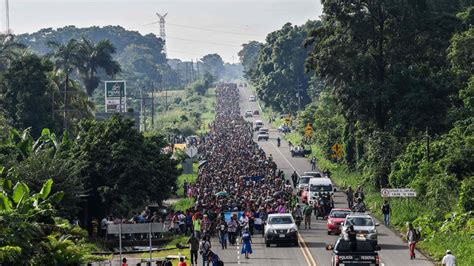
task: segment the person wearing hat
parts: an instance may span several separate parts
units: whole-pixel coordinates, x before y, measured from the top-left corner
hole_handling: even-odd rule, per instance
[[[442,265],[445,266],[455,266],[456,264],[456,257],[453,255],[452,254],[451,250],[447,250],[445,255],[442,260]]]

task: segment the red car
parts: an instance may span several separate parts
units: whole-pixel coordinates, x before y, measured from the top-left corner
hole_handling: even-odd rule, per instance
[[[333,208],[330,213],[327,220],[328,235],[329,235],[334,232],[335,234],[339,234],[341,233],[340,228],[341,224],[345,221],[346,216],[351,213],[351,209],[345,208]]]

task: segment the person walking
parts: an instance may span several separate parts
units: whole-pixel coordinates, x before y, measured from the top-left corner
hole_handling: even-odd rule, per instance
[[[295,170],[291,176],[291,178],[293,182],[293,187],[296,187],[298,178],[298,176],[296,172]]]
[[[406,236],[408,243],[409,247],[409,251],[410,259],[415,259],[415,250],[416,244],[419,239],[419,235],[417,231],[417,229],[416,231],[411,223],[408,223],[407,226],[408,230]]]
[[[194,233],[195,235],[198,239],[201,238],[201,220],[199,216],[197,215],[196,214],[195,220],[193,222]]]
[[[227,249],[227,234],[228,226],[226,222],[225,223],[224,218],[220,219],[218,223],[216,230],[217,228],[220,244],[221,242],[222,249]]]
[[[178,266],[187,266],[186,261],[185,263],[184,257],[180,257],[179,260]]]
[[[313,172],[316,168],[316,158],[313,156],[311,160],[311,169]]]
[[[198,257],[199,243],[199,239],[193,234],[191,234],[191,235],[187,241],[187,244],[189,244],[190,252],[190,256],[191,266],[197,266]]]
[[[352,208],[354,203],[353,201],[354,197],[354,191],[353,191],[351,186],[349,186],[347,190],[345,192],[348,204],[348,208]]]
[[[127,260],[128,259],[124,258],[123,257],[121,266],[128,266],[127,261]]]
[[[390,216],[391,210],[390,206],[387,199],[386,201],[385,199],[384,203],[381,208],[382,213],[384,217],[384,225],[388,227],[389,225]]]
[[[303,213],[305,217],[304,219],[305,229],[311,229],[311,215],[313,211],[313,209],[309,204],[307,201],[303,209]]]
[[[207,235],[204,235],[202,241],[200,242],[200,246],[199,248],[201,256],[202,256],[203,266],[209,265],[208,257],[210,249],[211,249],[211,244]]]
[[[239,225],[237,219],[237,215],[235,212],[231,217],[231,218],[227,223],[228,228],[227,228],[229,240],[229,242],[232,246],[236,244],[236,236],[237,230]]]
[[[456,264],[456,257],[453,255],[452,254],[451,250],[447,250],[445,255],[442,260],[442,265],[445,266],[455,266]]]
[[[245,254],[245,258],[248,259],[249,259],[249,254],[252,254],[252,249],[251,244],[252,242],[250,233],[248,230],[244,230],[242,234],[241,242],[242,246],[241,250],[241,254]]]

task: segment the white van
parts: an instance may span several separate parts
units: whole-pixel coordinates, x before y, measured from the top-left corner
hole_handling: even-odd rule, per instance
[[[263,123],[261,120],[256,120],[254,123],[254,130],[256,130],[256,131],[263,127],[264,124]]]
[[[330,179],[328,178],[311,178],[309,182],[309,204],[313,204],[315,200],[318,195],[318,193],[327,194],[334,194],[335,189]]]

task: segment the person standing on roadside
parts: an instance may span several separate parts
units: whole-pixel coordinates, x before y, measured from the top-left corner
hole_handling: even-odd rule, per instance
[[[190,246],[190,254],[191,266],[197,265],[198,256],[199,244],[199,239],[193,234],[192,233],[190,237],[187,241],[187,242]]]
[[[123,257],[121,266],[128,266],[127,261],[127,260],[128,259],[124,258]]]
[[[364,194],[362,186],[359,186],[355,194],[355,198],[359,198],[362,199],[363,202],[365,198],[365,194]]]
[[[445,255],[442,260],[442,265],[445,266],[456,266],[456,257],[453,255],[452,254],[451,250],[447,250]]]
[[[347,190],[345,192],[348,204],[348,208],[352,208],[354,203],[353,204],[354,195],[354,191],[353,191],[351,186],[349,186]]]
[[[311,169],[313,172],[316,168],[316,158],[313,156],[311,160]]]
[[[384,217],[384,225],[388,227],[389,225],[390,216],[391,210],[390,206],[387,199],[386,201],[385,199],[384,203],[381,208],[382,213]]]
[[[406,236],[408,243],[409,247],[409,251],[410,259],[415,259],[415,250],[416,244],[419,239],[419,235],[411,223],[409,223],[407,224],[408,230]]]

